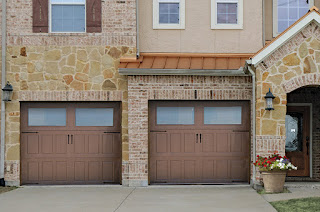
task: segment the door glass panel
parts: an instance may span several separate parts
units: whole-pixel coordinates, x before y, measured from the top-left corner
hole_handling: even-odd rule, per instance
[[[242,109],[239,105],[239,107],[205,107],[204,110],[204,124],[216,124],[214,125],[223,124],[241,124],[242,114]]]
[[[160,125],[193,125],[194,123],[194,107],[157,107],[157,124]]]
[[[291,152],[302,151],[303,137],[303,115],[299,113],[293,113],[289,115],[286,115],[285,125],[286,129],[286,139],[285,148],[286,152]]]
[[[113,108],[76,108],[76,126],[113,126]]]
[[[29,108],[28,111],[28,125],[31,126],[66,126],[66,108]]]

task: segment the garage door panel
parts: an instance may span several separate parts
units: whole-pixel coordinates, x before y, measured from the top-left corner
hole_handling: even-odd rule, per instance
[[[195,180],[197,177],[197,160],[185,160],[184,163],[184,179],[187,180]]]
[[[53,171],[54,167],[54,162],[52,161],[43,161],[42,164],[42,180],[45,181],[53,181],[54,179],[54,174],[53,176],[54,170]]]
[[[183,162],[182,160],[171,160],[170,163],[170,179],[173,180],[178,180],[183,178],[182,172]]]
[[[73,143],[74,143],[73,149],[74,147],[74,152],[77,154],[82,154],[86,153],[86,148],[87,150],[86,146],[85,135],[81,135],[82,134],[78,135],[74,135],[74,139]]]
[[[113,182],[115,181],[114,177],[115,175],[114,170],[115,172],[115,163],[112,161],[106,161],[102,162],[102,180],[105,182]]]
[[[31,161],[27,163],[27,168],[28,176],[27,180],[30,181],[38,181],[39,179],[39,162],[35,161]]]
[[[230,169],[229,165],[228,160],[216,160],[215,163],[215,174],[218,180],[219,179],[229,179],[229,167]]]
[[[167,160],[157,160],[156,163],[156,179],[159,181],[167,180],[169,175],[168,171],[169,169],[169,165]]]
[[[180,153],[182,148],[181,147],[181,133],[170,133],[170,153]]]
[[[88,164],[88,181],[101,181],[101,177],[102,171],[101,173],[102,168],[102,166],[101,168],[102,163],[98,161],[89,161]]]
[[[100,138],[102,136],[98,135],[88,135],[88,153],[91,154],[99,154],[99,150]]]
[[[56,134],[55,136],[56,140],[55,141],[56,149],[56,153],[59,154],[67,154],[68,142],[68,140],[67,135],[60,134]]]
[[[222,152],[224,153],[229,152],[229,137],[228,133],[217,133],[216,136],[216,146],[217,152]]]
[[[242,171],[245,169],[246,171],[247,167],[246,160],[232,160],[231,162],[230,160],[231,166],[231,178],[235,181],[241,181],[246,180],[247,177],[246,172]]]
[[[235,181],[248,182],[248,177],[249,163],[243,162],[249,160],[250,127],[249,123],[248,102],[240,101],[158,101],[150,102],[150,115],[154,120],[150,121],[150,177],[151,183],[229,183]],[[187,125],[179,123],[169,124],[163,120],[168,125],[162,124],[157,124],[157,107],[165,108],[167,107],[176,108],[177,111],[184,111],[179,107],[190,107],[194,108],[194,124]],[[207,108],[214,110],[207,117],[204,113]],[[164,109],[161,118],[166,117],[170,118],[169,114],[164,114]],[[158,166],[152,165],[159,161],[163,161]],[[169,173],[169,179],[165,179]],[[156,135],[155,131],[161,132]]]
[[[28,155],[33,154],[39,154],[39,135],[28,135],[26,136],[27,138],[27,153]]]
[[[156,133],[156,143],[155,141],[156,145],[156,152],[159,153],[164,153],[168,152],[168,147],[167,149],[168,143],[167,137],[168,137],[166,133]]]
[[[40,135],[40,137],[41,143],[40,141],[41,147],[41,154],[53,154],[54,152],[54,147],[53,149],[54,143],[54,135],[50,134],[52,135],[43,134],[45,135]]]
[[[120,119],[120,105],[115,103],[93,103],[22,103],[21,124],[22,133],[21,138],[21,174],[22,184],[28,184],[32,183],[43,184],[85,184],[120,183],[121,157],[121,146]],[[114,112],[112,116],[114,118],[112,126],[86,126],[88,122],[82,121],[81,126],[76,126],[76,108],[84,108],[84,110],[105,111],[105,108]],[[47,108],[50,110],[53,108],[62,108],[66,113],[64,117],[65,126],[49,126],[52,118],[58,118],[51,116],[41,116],[42,119],[46,119],[46,123],[41,126],[35,124],[28,126],[28,115],[34,115],[33,120],[39,119],[39,114],[28,113],[29,108]],[[89,114],[82,114],[84,118]],[[100,125],[107,122],[99,122]],[[91,125],[97,124],[90,122]],[[104,133],[109,131],[111,133]]]
[[[55,171],[56,177],[56,181],[66,181],[68,180],[67,169],[67,161],[56,161],[56,173]]]
[[[195,148],[195,134],[191,133],[185,133],[184,136],[184,143],[183,141],[184,147],[184,152],[187,153],[194,153],[196,151]]]
[[[211,133],[210,134],[208,133],[204,133],[203,136],[202,152],[205,152],[212,153],[216,151],[215,145],[216,147],[215,138],[215,134]]]
[[[86,163],[83,161],[75,161],[74,164],[74,181],[85,181],[86,177]]]
[[[102,153],[105,154],[111,154],[115,151],[113,150],[114,148],[114,136],[111,134],[104,134],[102,138],[103,147],[102,149]]]
[[[206,180],[209,179],[213,179],[215,178],[214,171],[215,165],[214,160],[207,159],[203,159],[205,160],[202,160],[202,179]]]

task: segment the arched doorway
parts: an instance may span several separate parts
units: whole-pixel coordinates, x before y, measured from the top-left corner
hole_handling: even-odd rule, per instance
[[[295,177],[302,177],[307,178],[320,179],[320,170],[316,167],[320,167],[320,102],[318,97],[320,96],[320,86],[305,86],[292,91],[287,94],[287,111],[285,123],[286,133],[286,141],[285,150],[286,154],[297,167],[298,165],[298,171],[293,171],[289,172],[288,176]]]

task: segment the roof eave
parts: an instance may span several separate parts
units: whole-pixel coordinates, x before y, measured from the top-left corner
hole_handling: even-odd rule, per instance
[[[186,75],[207,76],[249,76],[244,71],[242,67],[238,69],[220,70],[217,69],[213,70],[193,69],[139,69],[123,68],[119,68],[119,73],[122,75],[127,75],[131,76],[140,75]]]

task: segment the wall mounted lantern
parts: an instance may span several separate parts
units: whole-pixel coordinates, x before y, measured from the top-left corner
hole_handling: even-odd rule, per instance
[[[272,93],[269,87],[269,92],[267,92],[265,97],[266,101],[266,106],[265,110],[272,111],[270,110],[274,110],[273,105],[273,100],[275,97]]]
[[[3,89],[2,87],[2,89],[3,93],[1,94],[3,95],[2,100],[6,102],[9,101],[11,101],[13,92],[13,88],[11,84],[10,85],[9,80]]]

